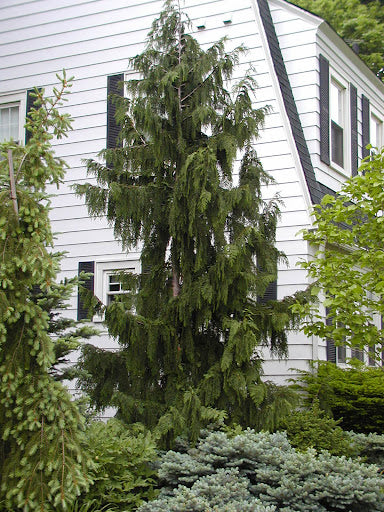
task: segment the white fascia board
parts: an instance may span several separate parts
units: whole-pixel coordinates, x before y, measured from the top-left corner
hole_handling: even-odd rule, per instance
[[[285,106],[277,76],[274,67],[270,49],[265,31],[259,11],[257,0],[250,0],[255,14],[255,19],[262,42],[266,57],[267,66],[271,77],[278,104],[283,126],[287,135],[287,139],[298,176],[307,210],[310,214],[313,208],[308,186],[304,175],[304,171],[301,162],[294,138],[291,126]],[[284,8],[288,5],[287,2],[278,0],[270,0],[270,3],[276,2]],[[313,223],[312,215],[309,216],[311,224]]]
[[[358,70],[361,75],[359,76],[364,76],[366,85],[371,88],[372,94],[380,94],[384,96],[384,84],[367,66],[362,60],[336,32],[331,27],[327,22],[323,21],[319,26],[318,31],[318,35],[319,39],[324,45],[329,47],[329,53],[328,57],[332,58],[333,55],[344,55]]]
[[[269,4],[272,6],[276,6],[288,11],[295,13],[299,17],[301,18],[315,27],[318,27],[324,20],[320,17],[305,10],[285,0],[269,0]]]

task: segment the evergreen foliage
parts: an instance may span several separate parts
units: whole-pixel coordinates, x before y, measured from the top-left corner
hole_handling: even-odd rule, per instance
[[[156,495],[155,487],[156,481],[155,477],[156,473],[153,464],[157,457],[154,438],[139,425],[133,425],[128,428],[116,419],[110,419],[108,423],[94,422],[87,428],[85,438],[86,450],[94,464],[90,474],[92,483],[88,491],[79,498],[78,503],[82,503],[84,507],[88,504],[98,510],[104,508],[127,512],[135,509],[145,500],[153,499]]]
[[[367,434],[360,433],[356,433],[352,431],[345,432],[356,454],[362,458],[362,460],[371,464],[375,464],[379,466],[381,470],[381,474],[384,474],[384,435],[382,434],[371,433]]]
[[[248,481],[240,476],[238,470],[232,468],[227,470],[223,469],[218,469],[216,473],[198,478],[191,487],[184,485],[179,485],[177,489],[172,496],[163,498],[150,503],[140,508],[140,512],[183,512],[187,510],[191,512],[237,512],[241,510],[243,512],[276,512],[275,506],[265,506],[259,499],[251,497],[248,487]]]
[[[267,110],[252,108],[253,81],[249,76],[234,84],[231,91],[226,88],[242,53],[242,47],[226,53],[223,39],[204,51],[188,32],[188,23],[169,1],[149,34],[146,49],[130,61],[139,78],[126,82],[128,98],[117,100],[117,119],[121,124],[121,147],[103,152],[108,165],[90,160],[87,168],[97,179],[98,185],[77,186],[77,192],[85,196],[90,215],[106,215],[126,250],[140,244],[142,272],[137,281],[137,291],[133,288],[105,310],[105,322],[111,335],[118,340],[122,350],[112,354],[87,346],[82,363],[89,375],[82,385],[98,408],[111,403],[118,406],[120,417],[129,423],[138,421],[157,429],[167,440],[188,429],[195,438],[203,424],[226,418],[248,426],[260,421],[260,408],[269,392],[267,385],[260,381],[261,365],[258,348],[269,343],[274,351],[282,355],[286,348],[286,328],[289,321],[288,301],[263,303],[259,300],[269,283],[276,278],[277,263],[283,256],[275,247],[275,230],[278,213],[277,202],[263,203],[260,187],[271,181],[262,168],[252,147]],[[271,406],[271,421],[288,404],[286,396]],[[242,154],[236,184],[237,158]]]
[[[310,371],[301,371],[296,381],[295,389],[300,389],[304,402],[309,405],[317,398],[321,408],[333,416],[336,420],[340,420],[340,426],[345,430],[365,433],[376,432],[381,434],[384,430],[384,373],[381,367],[365,367],[361,364],[345,368],[341,368],[330,362],[319,361],[314,363]]]
[[[384,314],[384,265],[382,242],[384,238],[383,205],[383,187],[384,147],[380,151],[376,148],[368,158],[364,160],[359,169],[359,174],[345,182],[337,196],[326,195],[319,206],[314,209],[314,229],[305,231],[303,236],[318,250],[312,260],[302,263],[313,283],[312,294],[317,296],[321,291],[325,296],[324,305],[328,311],[329,322],[324,322],[323,313],[316,304],[301,304],[294,307],[295,312],[306,316],[303,329],[306,334],[332,339],[338,344],[365,349],[369,346],[376,349],[376,358],[381,358],[381,351],[384,344],[384,331],[379,321]],[[369,356],[375,357],[370,351]]]
[[[304,410],[297,410],[288,416],[280,423],[279,428],[285,431],[289,440],[291,445],[301,451],[304,451],[309,448],[313,448],[317,451],[327,450],[331,455],[342,455],[351,456],[363,452],[363,447],[366,443],[361,440],[361,449],[356,448],[358,443],[352,443],[351,438],[348,433],[343,431],[339,425],[341,420],[336,421],[332,418],[327,416],[325,412],[320,409],[318,400],[315,400],[310,409]]]
[[[83,503],[76,501],[68,507],[67,512],[117,512],[118,509],[113,505],[106,505],[101,507],[97,504],[97,500],[91,500]]]
[[[301,454],[292,448],[284,433],[258,433],[248,430],[229,439],[223,432],[212,432],[186,453],[169,451],[161,459],[159,474],[163,487],[158,498],[140,508],[139,512],[157,512],[164,511],[181,512],[187,510],[192,512],[219,511],[241,511],[322,512],[340,511],[351,512],[378,512],[384,510],[383,492],[384,482],[381,476],[377,474],[377,466],[360,463],[344,457],[331,456],[328,452],[317,454],[312,448]]]
[[[44,311],[48,314],[48,332],[54,344],[54,362],[50,370],[51,375],[58,381],[71,380],[78,376],[80,369],[74,366],[68,366],[69,360],[67,356],[72,352],[79,349],[81,342],[98,333],[96,329],[88,325],[81,324],[75,320],[63,316],[63,313],[68,309],[70,298],[75,288],[79,283],[78,277],[67,279],[58,283],[54,282],[47,290],[43,291],[35,285],[31,292],[31,299]]]
[[[46,183],[59,184],[64,175],[65,163],[55,156],[50,144],[53,137],[62,138],[70,127],[70,116],[60,114],[58,108],[69,84],[64,75],[60,89],[54,89],[52,98],[45,98],[42,91],[36,91],[35,107],[31,111],[25,127],[31,132],[31,139],[24,148],[11,142],[1,145],[0,174],[0,252],[2,256],[0,271],[0,495],[6,510],[41,511],[60,510],[73,500],[87,485],[87,465],[80,445],[82,420],[66,389],[50,375],[49,371],[55,361],[54,344],[49,335],[49,315],[38,301],[34,300],[32,290],[38,287],[44,292],[50,290],[57,274],[58,256],[50,254],[49,248],[52,244],[52,235],[48,216],[49,200],[45,191]]]
[[[350,46],[358,43],[359,51],[359,55],[369,68],[383,80],[384,74],[384,7],[382,3],[377,0],[365,2],[358,0],[292,0],[293,3],[319,16],[327,21],[332,27]]]

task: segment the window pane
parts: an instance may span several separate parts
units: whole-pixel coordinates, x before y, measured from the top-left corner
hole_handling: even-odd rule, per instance
[[[330,93],[330,112],[331,120],[342,126],[344,125],[343,120],[343,93],[344,89],[336,83],[331,82]]]
[[[381,122],[376,116],[372,115],[370,121],[370,143],[371,143],[373,147],[377,147],[380,148],[382,144],[381,137],[382,124]]]
[[[14,140],[19,140],[19,108],[16,106],[10,108],[10,137]]]
[[[107,295],[107,306],[109,306],[114,301],[115,297],[116,296],[112,294],[108,294],[110,295]]]
[[[18,142],[19,138],[19,106],[13,106],[11,107],[6,107],[0,108],[0,141],[3,142],[12,139]]]
[[[342,346],[338,346],[337,349],[337,362],[341,363],[345,363],[346,361],[346,346],[344,345]]]
[[[112,292],[117,292],[121,291],[121,284],[117,275],[110,275],[109,278],[109,291]]]
[[[375,354],[375,346],[370,346],[368,350],[369,354],[368,364],[371,366],[375,366],[376,365]]]
[[[343,129],[333,121],[331,123],[331,141],[332,161],[342,167],[344,166],[343,155]]]
[[[352,358],[355,358],[361,361],[364,361],[364,354],[363,350],[356,348],[352,348],[351,353]]]
[[[1,142],[2,142],[9,139],[9,109],[7,108],[4,108],[0,109],[0,138]]]

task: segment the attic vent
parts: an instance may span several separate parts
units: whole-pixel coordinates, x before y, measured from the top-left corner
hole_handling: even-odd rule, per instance
[[[196,24],[196,28],[199,30],[204,30],[206,27],[206,20],[204,19],[200,19],[198,20],[197,20]]]
[[[232,24],[232,22],[233,14],[231,12],[224,14],[224,15],[222,20],[224,25],[228,25]]]

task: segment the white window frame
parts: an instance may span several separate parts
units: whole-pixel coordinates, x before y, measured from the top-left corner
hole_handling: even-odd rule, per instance
[[[383,145],[383,119],[371,106],[370,113],[370,142],[373,147],[377,147],[379,150]],[[375,142],[372,138],[373,132],[373,128],[375,128],[375,138]]]
[[[94,283],[94,293],[101,301],[105,305],[107,304],[109,292],[108,286],[109,284],[109,276],[116,272],[129,270],[136,274],[141,273],[141,263],[139,257],[133,254],[131,259],[123,260],[116,260],[95,262]],[[104,319],[102,315],[94,315],[93,322],[102,322]],[[123,290],[115,293],[120,294],[124,293]]]
[[[350,148],[351,140],[350,127],[349,90],[348,83],[334,70],[330,68],[329,79],[329,116],[330,166],[337,171],[345,176],[349,175],[348,171],[350,168]],[[333,160],[332,143],[332,121],[336,123],[343,131],[343,165],[341,166]],[[335,86],[339,91],[339,98],[341,102],[336,120],[332,117],[333,110],[332,91]]]
[[[25,92],[21,93],[16,93],[10,94],[0,95],[0,109],[9,107],[18,106],[19,108],[19,116],[18,139],[17,143],[23,145],[25,140],[25,127],[26,105],[26,93]]]

